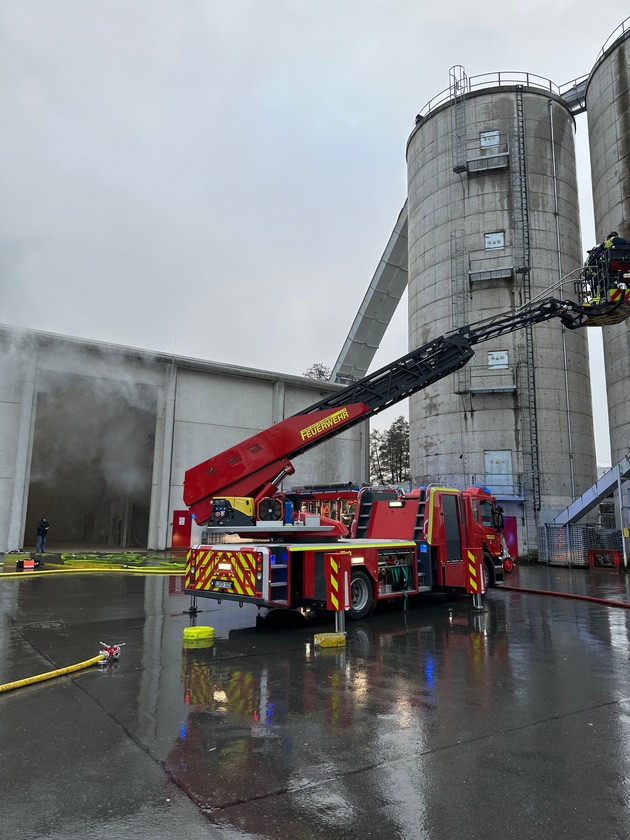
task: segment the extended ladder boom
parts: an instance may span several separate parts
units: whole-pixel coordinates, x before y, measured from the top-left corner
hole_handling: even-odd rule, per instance
[[[387,366],[342,389],[288,418],[186,471],[184,485],[184,501],[201,525],[212,517],[212,497],[249,497],[256,503],[273,494],[281,480],[295,471],[290,460],[462,368],[474,355],[473,345],[558,317],[569,330],[587,325],[594,311],[573,302],[550,298],[521,310],[461,328],[421,346]]]

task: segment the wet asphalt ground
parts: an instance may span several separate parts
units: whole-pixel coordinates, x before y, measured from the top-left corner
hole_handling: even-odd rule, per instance
[[[181,577],[89,573],[0,578],[0,685],[96,656],[100,641],[125,644],[118,664],[85,670],[0,694],[0,836],[15,840],[52,839],[266,838],[284,840],[331,838],[413,838],[433,840],[460,838],[561,838],[630,838],[630,610],[566,598],[494,590],[485,597],[483,613],[473,613],[466,598],[428,597],[380,610],[368,620],[349,624],[346,649],[315,650],[313,634],[333,629],[333,622],[307,621],[282,614],[256,623],[256,608],[200,600],[198,623],[215,627],[215,643],[205,648],[183,649],[183,630],[190,625],[189,598],[181,592]],[[508,581],[512,585],[577,592],[630,603],[630,576],[607,570],[519,567]]]

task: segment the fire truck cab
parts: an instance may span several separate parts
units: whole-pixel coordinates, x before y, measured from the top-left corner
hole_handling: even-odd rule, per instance
[[[351,536],[412,538],[418,546],[418,563],[421,575],[428,588],[462,586],[463,582],[456,577],[457,565],[468,552],[479,553],[483,562],[484,589],[502,584],[505,571],[510,572],[514,563],[508,553],[502,536],[503,514],[495,499],[486,488],[473,486],[463,491],[452,488],[430,485],[401,494],[395,491],[363,489],[359,492],[356,516],[351,527]]]

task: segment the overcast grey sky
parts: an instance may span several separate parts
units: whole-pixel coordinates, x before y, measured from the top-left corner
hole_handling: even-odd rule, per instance
[[[449,67],[462,63],[469,76],[493,71],[530,71],[561,84],[588,73],[608,36],[629,15],[628,0],[535,0],[497,5],[453,0],[445,4],[399,0],[0,0],[0,119],[0,257],[2,268],[1,323],[254,367],[300,374],[314,361],[334,364],[406,196],[405,145],[417,112],[448,84]],[[374,363],[379,367],[407,351],[406,311],[402,306]],[[578,131],[585,239],[592,235],[585,119],[580,117]]]

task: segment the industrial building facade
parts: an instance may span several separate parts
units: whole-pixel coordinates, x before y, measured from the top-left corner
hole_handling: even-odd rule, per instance
[[[201,528],[188,520],[182,497],[184,472],[190,467],[314,403],[340,387],[323,381],[190,359],[43,333],[0,327],[0,553],[35,545],[37,520],[45,514],[51,522],[48,546],[106,548],[113,546],[159,550],[178,544],[179,523],[188,528],[188,544],[200,540]],[[361,424],[294,460],[295,474],[285,480],[285,487],[328,481],[368,481],[368,424]]]
[[[608,38],[589,75],[562,87],[532,73],[496,73],[468,79],[462,66],[451,68],[449,88],[432,99],[419,114],[407,145],[408,198],[332,376],[338,382],[351,382],[364,376],[405,287],[409,296],[409,347],[416,348],[437,336],[554,295],[571,297],[583,260],[574,135],[576,114],[587,112],[596,234],[599,241],[614,229],[630,239],[630,17]],[[165,547],[171,544],[183,506],[181,482],[186,469],[315,402],[335,385],[299,378],[7,329],[0,333],[6,348],[0,379],[0,552],[33,542],[35,522],[43,512],[58,523],[56,533],[63,541]],[[537,527],[550,521],[597,480],[586,330],[570,331],[557,321],[526,328],[479,349],[471,364],[410,399],[410,449],[412,484],[487,485],[517,520],[522,551],[535,549]],[[298,458],[291,486],[313,482],[368,481],[369,432],[366,423]],[[630,350],[629,326],[625,323],[603,328],[612,464],[626,456],[630,446],[630,395],[626,365]]]

